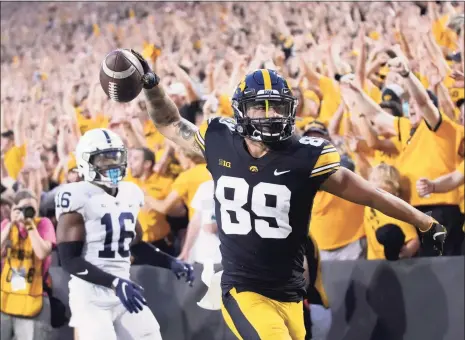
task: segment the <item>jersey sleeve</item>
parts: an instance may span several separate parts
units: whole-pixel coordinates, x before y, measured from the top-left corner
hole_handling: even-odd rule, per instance
[[[128,187],[128,191],[129,193],[130,191],[132,200],[140,207],[142,207],[145,203],[145,194],[143,190],[136,183],[132,182],[125,182]]]
[[[195,140],[198,145],[202,151],[202,152],[205,156],[206,142],[205,144],[206,133],[209,125],[211,121],[211,119],[208,119],[208,120],[202,123],[199,128],[195,135]]]
[[[312,170],[310,177],[313,178],[317,178],[323,181],[340,168],[340,164],[341,158],[339,153],[334,145],[327,141],[325,141],[319,153],[318,157]]]
[[[207,143],[208,135],[213,133],[219,134],[221,137],[225,131],[234,132],[236,123],[234,119],[222,117],[215,117],[208,120],[201,124],[198,131],[196,132],[195,137],[196,142],[202,151],[205,157],[206,155]],[[209,144],[218,142],[213,137],[214,141]],[[213,131],[212,133],[208,131]]]
[[[71,184],[66,184],[60,187],[55,196],[55,214],[57,221],[62,214],[73,212],[77,212],[84,216],[84,208],[86,200],[83,190],[77,185],[75,185],[79,183],[69,183]]]

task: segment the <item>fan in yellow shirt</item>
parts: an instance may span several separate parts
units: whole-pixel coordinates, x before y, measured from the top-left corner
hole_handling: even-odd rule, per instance
[[[233,110],[231,104],[230,97],[226,94],[220,94],[218,97],[218,106],[217,115],[223,117],[233,117]]]
[[[465,174],[464,165],[463,159],[462,161],[454,172],[437,178],[432,180],[425,178],[421,178],[417,181],[416,185],[417,191],[420,197],[424,197],[433,193],[444,193],[455,189],[460,186],[464,186],[464,178]]]
[[[325,76],[315,71],[310,65],[303,61],[302,63],[304,76],[310,84],[318,84],[319,90],[321,93],[321,98],[319,108],[318,120],[322,122],[326,126],[328,126],[331,119],[334,114],[338,108],[342,101],[340,89],[338,84],[335,80]]]
[[[161,54],[161,49],[158,45],[149,43],[144,41],[143,46],[142,54],[145,59],[150,61],[153,65]]]
[[[416,128],[409,122],[407,118],[399,118],[395,125],[399,139],[402,143],[402,151],[397,160],[397,165],[402,174],[408,181],[410,189],[410,203],[414,206],[449,205],[458,205],[459,200],[457,190],[452,191],[445,193],[432,195],[431,197],[420,197],[414,189],[416,181],[423,175],[431,178],[435,178],[451,172],[455,169],[457,156],[463,158],[463,154],[459,155],[459,144],[460,140],[459,136],[463,134],[463,126],[459,126],[444,114],[440,114],[438,123],[434,127],[430,127],[425,120],[421,120],[420,124]],[[429,153],[429,157],[424,156]]]
[[[155,199],[151,201],[151,207],[161,213],[166,214],[177,204],[184,203],[188,210],[189,221],[195,213],[195,211],[190,204],[200,184],[211,179],[211,173],[207,170],[204,158],[184,151],[178,150],[178,157],[181,165],[184,170],[175,180],[172,185],[170,192],[165,199]]]
[[[165,199],[171,189],[172,179],[158,174],[153,171],[153,167],[155,163],[155,156],[153,152],[145,147],[131,150],[129,162],[129,167],[130,173],[125,179],[136,184],[145,192],[145,204],[138,216],[143,232],[142,240],[148,242],[168,253],[174,256],[174,248],[172,242],[170,226],[166,218],[166,213],[160,212],[153,208],[152,201]]]
[[[60,161],[59,165],[55,168],[55,171],[52,177],[52,179],[56,181],[57,183],[61,184],[70,182],[70,180],[68,180],[70,173],[76,173],[78,172],[73,171],[77,169],[77,165],[76,160],[74,153],[70,153],[64,160],[60,160]]]
[[[149,149],[159,151],[163,149],[164,147],[165,139],[163,135],[157,130],[153,122],[149,119],[148,119],[144,121],[143,126],[143,131],[146,142]]]
[[[375,103],[349,78],[341,79],[343,91],[358,112],[363,112],[380,135],[392,136],[397,135],[402,145],[402,150],[396,161],[396,167],[403,176],[402,181],[406,186],[409,203],[422,212],[431,212],[432,217],[448,228],[448,235],[444,245],[443,255],[460,255],[463,236],[458,190],[442,194],[433,194],[429,197],[420,197],[415,190],[415,185],[418,180],[426,175],[431,178],[435,178],[451,172],[456,168],[457,161],[459,151],[457,145],[463,127],[452,121],[438,110],[438,99],[433,93],[426,91],[417,77],[410,71],[407,59],[399,48],[395,50],[397,57],[388,61],[388,65],[391,71],[398,73],[403,79],[405,86],[411,95],[409,102],[409,118],[399,117],[394,117],[384,111]],[[434,256],[438,253],[432,246],[424,243],[420,253],[424,256]]]
[[[450,19],[450,15],[447,14],[442,16],[433,22],[432,27],[432,31],[433,35],[437,42],[441,47],[445,48],[450,51],[456,51],[457,47],[458,37],[456,32],[449,28],[447,24],[449,23]]]
[[[365,233],[363,227],[363,217],[364,207],[338,197],[323,191],[318,191],[315,197],[309,227],[309,235],[312,236],[320,250],[320,255],[322,260],[354,260],[362,257],[364,250],[364,246],[361,241]],[[323,124],[317,122],[310,125],[305,132],[305,136],[324,138],[330,141],[328,133]]]
[[[414,226],[390,217],[370,207],[365,207],[364,218],[364,225],[367,241],[367,259],[371,260],[378,259],[398,260],[400,258],[406,258],[414,256],[420,247],[420,243],[416,229]],[[383,163],[373,168],[369,180],[375,186],[396,196],[400,196],[400,174],[395,168]]]
[[[319,96],[313,91],[308,89],[303,91],[303,106],[301,114],[296,121],[295,125],[297,129],[302,130],[311,122],[318,118],[321,106],[321,102]]]
[[[1,134],[1,152],[3,160],[4,165],[9,177],[10,177],[16,180],[23,166],[26,155],[26,144],[20,145],[15,145],[14,132],[10,130]]]
[[[378,136],[372,127],[368,120],[364,119],[364,115],[360,113],[358,123],[359,129],[368,146],[373,149],[373,156],[370,161],[370,165],[374,167],[381,163],[385,163],[394,166],[402,148],[400,139],[396,136],[386,138],[382,136]],[[389,113],[395,117],[403,117],[402,98],[404,91],[399,85],[394,84],[390,84],[383,89],[382,96],[382,101],[379,105],[385,112]]]
[[[76,117],[78,126],[81,133],[81,135],[90,130],[97,128],[107,128],[109,124],[109,118],[101,113],[97,113],[93,118],[88,109],[80,106],[75,108]]]

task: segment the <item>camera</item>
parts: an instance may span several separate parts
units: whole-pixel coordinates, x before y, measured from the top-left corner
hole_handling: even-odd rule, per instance
[[[36,210],[31,206],[25,206],[18,209],[23,213],[24,218],[34,218],[35,214],[36,214]]]

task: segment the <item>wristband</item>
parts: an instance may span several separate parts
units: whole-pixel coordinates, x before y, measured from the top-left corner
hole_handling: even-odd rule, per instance
[[[429,232],[435,224],[440,224],[437,220],[431,217],[431,222],[430,220],[429,226],[427,230],[421,230],[420,228],[420,232],[425,233]]]
[[[154,73],[153,72],[149,72],[149,73],[144,74],[142,78],[143,86],[144,89],[151,89],[156,86],[160,83],[160,77]]]

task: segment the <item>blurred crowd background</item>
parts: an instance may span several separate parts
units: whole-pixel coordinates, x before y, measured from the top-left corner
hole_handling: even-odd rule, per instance
[[[434,179],[438,171],[429,172],[421,158],[407,171],[411,184],[404,188],[402,166],[396,163],[404,148],[391,137],[397,149],[383,149],[385,139],[363,128],[357,118],[361,114],[350,109],[351,91],[341,91],[340,78],[353,72],[356,86],[387,111],[397,117],[408,117],[414,114],[409,92],[398,73],[392,72],[385,64],[400,51],[408,58],[410,67],[439,107],[443,116],[457,124],[457,132],[441,138],[451,138],[450,145],[457,146],[457,159],[446,161],[454,163],[452,170],[463,160],[463,90],[464,6],[458,2],[371,2],[213,3],[201,2],[165,3],[146,2],[92,3],[1,3],[1,219],[9,219],[18,189],[27,188],[37,197],[39,215],[54,222],[54,194],[58,185],[79,180],[73,152],[80,136],[91,128],[106,127],[120,134],[130,150],[128,180],[138,183],[146,194],[146,203],[139,217],[144,230],[144,239],[181,258],[202,263],[207,257],[217,263],[220,259],[214,219],[196,214],[197,207],[202,210],[202,200],[193,202],[196,193],[203,197],[211,196],[211,179],[203,161],[183,152],[163,138],[148,118],[142,94],[131,103],[123,104],[110,101],[100,87],[98,75],[101,61],[114,48],[133,48],[150,61],[184,117],[198,125],[215,116],[232,117],[230,97],[243,76],[250,70],[263,67],[277,70],[286,77],[299,101],[296,126],[298,133],[330,138],[341,152],[346,166],[370,180],[374,177],[397,195],[417,205],[460,205],[463,214],[463,185],[451,195],[417,197],[414,178]],[[319,248],[329,253],[374,234],[369,211],[325,193],[318,193],[313,213],[312,230]],[[444,157],[430,152],[426,143],[421,153],[425,160]],[[205,235],[200,252],[194,254],[198,233]],[[371,258],[384,258],[385,254],[373,245]],[[416,238],[416,234],[404,230],[408,240]],[[438,173],[452,172],[449,168]]]

